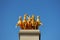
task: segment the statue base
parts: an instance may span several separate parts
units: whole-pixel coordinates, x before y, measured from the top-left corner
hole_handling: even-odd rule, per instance
[[[19,33],[19,40],[40,40],[40,31],[38,30],[20,30]]]

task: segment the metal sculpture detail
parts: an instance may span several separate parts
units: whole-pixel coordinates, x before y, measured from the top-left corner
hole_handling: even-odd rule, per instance
[[[20,26],[20,28],[25,30],[28,29],[38,29],[38,27],[42,24],[40,20],[40,16],[37,16],[37,17],[36,21],[34,15],[31,16],[33,17],[31,17],[26,14],[24,15],[24,19],[23,21],[21,16],[19,16],[19,18],[18,23],[15,25]]]

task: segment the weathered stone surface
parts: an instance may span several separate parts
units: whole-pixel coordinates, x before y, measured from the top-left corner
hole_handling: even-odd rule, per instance
[[[19,35],[19,40],[40,40],[40,31],[38,30],[20,30]]]

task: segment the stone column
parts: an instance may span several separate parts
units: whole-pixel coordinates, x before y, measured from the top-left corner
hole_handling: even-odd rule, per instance
[[[40,40],[40,31],[38,30],[20,30],[19,35],[19,40]]]

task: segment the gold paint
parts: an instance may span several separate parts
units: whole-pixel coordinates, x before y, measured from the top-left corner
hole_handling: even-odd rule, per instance
[[[27,29],[32,29],[32,30],[35,29],[35,30],[38,29],[38,26],[40,26],[41,25],[40,18],[38,15],[36,21],[35,18],[33,14],[32,17],[28,16],[28,18],[27,18],[27,14],[24,15],[24,20],[22,21],[22,17],[20,15],[19,20],[17,24],[17,26],[20,26],[21,29],[27,30]],[[26,18],[27,18],[27,19]]]

